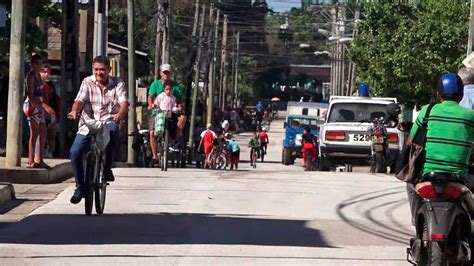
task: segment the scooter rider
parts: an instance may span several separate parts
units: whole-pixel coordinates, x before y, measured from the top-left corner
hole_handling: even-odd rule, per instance
[[[458,104],[463,96],[463,83],[460,77],[454,73],[446,73],[441,76],[438,83],[435,97],[438,103],[433,106],[428,119],[425,149],[425,160],[420,178],[415,183],[421,182],[428,173],[437,173],[454,174],[463,180],[458,180],[469,187],[469,182],[466,178],[468,171],[470,157],[474,140],[474,111],[463,107]],[[410,132],[410,136],[414,136],[420,126],[428,108],[426,104],[420,112]],[[415,188],[409,183],[407,188],[409,192]],[[411,202],[413,193],[408,193]]]

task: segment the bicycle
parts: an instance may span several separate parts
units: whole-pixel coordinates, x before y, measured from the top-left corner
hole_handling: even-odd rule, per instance
[[[257,156],[257,148],[255,147],[251,147],[251,153],[250,157],[251,161],[251,165],[254,169],[256,168]]]
[[[227,168],[228,164],[228,153],[226,148],[215,145],[208,156],[207,161],[208,159],[208,164],[210,169],[220,170],[224,170]]]
[[[92,213],[93,206],[95,202],[95,209],[97,214],[103,214],[105,208],[106,194],[106,189],[109,184],[103,174],[106,159],[105,146],[102,151],[98,146],[97,137],[94,133],[91,136],[91,149],[82,157],[85,177],[85,187],[84,191],[85,205],[85,214],[89,217]],[[90,130],[100,130],[102,126],[107,126],[108,123],[112,123],[113,121],[109,119],[102,124],[99,128],[93,128],[92,123],[97,122],[94,120],[86,123]]]

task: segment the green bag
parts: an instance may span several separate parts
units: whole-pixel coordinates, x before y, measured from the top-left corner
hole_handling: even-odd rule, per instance
[[[165,128],[165,124],[166,114],[163,112],[158,112],[155,117],[155,134],[161,134],[163,133]]]

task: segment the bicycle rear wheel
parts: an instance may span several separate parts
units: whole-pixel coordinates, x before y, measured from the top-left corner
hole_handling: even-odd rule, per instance
[[[96,176],[97,183],[95,187],[95,205],[96,213],[98,214],[102,214],[105,208],[106,193],[107,183],[103,174],[105,160],[103,156],[99,156],[99,159],[97,163],[98,164]]]
[[[94,190],[93,186],[94,182],[94,177],[96,170],[96,163],[95,156],[92,151],[87,154],[86,160],[85,173],[85,188],[83,192],[84,192],[85,204],[85,215],[90,216],[92,212],[93,202],[93,198]]]

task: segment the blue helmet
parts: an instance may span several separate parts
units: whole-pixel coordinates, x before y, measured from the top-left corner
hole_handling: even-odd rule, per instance
[[[446,96],[455,97],[463,94],[463,83],[461,79],[457,74],[453,73],[444,73],[446,74],[442,74],[439,80],[438,86],[438,90],[442,96]]]
[[[365,83],[361,83],[360,85],[359,83],[358,92],[359,96],[363,96],[366,97],[370,96],[370,87],[369,85]]]

